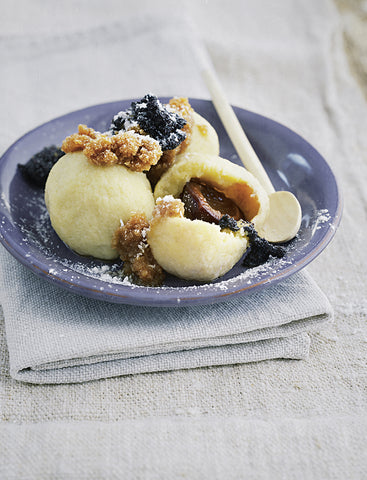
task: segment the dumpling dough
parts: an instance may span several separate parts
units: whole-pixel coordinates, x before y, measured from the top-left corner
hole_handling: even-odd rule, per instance
[[[120,220],[126,222],[134,212],[144,213],[150,220],[154,206],[154,199],[150,185],[144,173],[132,171],[121,165],[114,165],[106,167],[95,166],[90,163],[82,152],[64,154],[54,166],[49,174],[45,189],[45,200],[53,228],[61,239],[72,249],[79,254],[108,260],[118,257],[117,251],[111,247],[112,236],[120,224]]]
[[[191,139],[189,144],[184,151],[184,154],[196,152],[204,154],[219,155],[219,141],[218,136],[214,128],[207,120],[197,113],[193,111],[194,124],[192,130],[192,134]],[[178,154],[176,158],[178,159],[181,154]]]
[[[154,257],[164,270],[171,274],[184,279],[200,281],[211,281],[223,275],[231,269],[241,258],[248,246],[247,236],[243,236],[240,232],[233,232],[227,229],[223,230],[217,225],[199,220],[191,220],[183,217],[183,203],[179,200],[169,196],[157,201],[158,205],[163,202],[178,202],[182,204],[182,212],[179,216],[154,215],[148,233],[148,241]]]
[[[172,167],[164,173],[155,188],[154,195],[156,199],[171,195],[176,198],[179,197],[186,183],[193,178],[198,178],[222,192],[229,198],[233,200],[245,215],[245,220],[253,222],[256,230],[265,222],[269,209],[269,201],[266,193],[258,181],[252,174],[242,167],[220,157],[213,155],[205,155],[197,153],[188,153],[180,156],[176,160]]]

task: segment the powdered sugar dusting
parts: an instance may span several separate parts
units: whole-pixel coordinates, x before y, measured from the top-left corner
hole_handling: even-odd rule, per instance
[[[318,229],[320,229],[322,224],[330,222],[331,218],[331,217],[328,210],[326,209],[322,209],[317,212],[316,221],[317,226],[315,227]]]
[[[79,284],[86,277],[95,280],[93,287],[102,292],[112,292],[117,295],[120,293],[120,288],[154,291],[178,291],[184,295],[192,293],[199,297],[209,291],[215,294],[229,293],[239,286],[244,289],[260,282],[265,283],[269,282],[282,271],[292,267],[294,260],[294,255],[302,250],[305,246],[304,238],[297,237],[286,246],[287,251],[285,257],[281,259],[271,257],[265,264],[249,269],[236,267],[221,279],[215,282],[206,284],[198,283],[193,285],[183,281],[176,286],[175,282],[170,281],[161,287],[150,287],[135,285],[126,277],[121,276],[119,272],[122,265],[118,261],[108,263],[92,259],[87,259],[74,254],[60,241],[51,226],[48,212],[42,196],[36,191],[33,196],[27,195],[27,217],[19,217],[19,227],[23,236],[24,247],[29,246],[29,252],[24,253],[26,257],[32,257],[36,250],[48,262],[48,272],[50,276],[58,277],[68,275],[71,283]],[[320,209],[310,218],[304,220],[307,234],[310,238],[324,226],[329,227],[332,223],[332,219],[327,209]],[[18,198],[17,202],[24,202],[25,199]],[[181,300],[177,298],[177,304]]]

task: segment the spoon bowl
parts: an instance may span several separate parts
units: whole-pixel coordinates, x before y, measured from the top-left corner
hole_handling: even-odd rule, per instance
[[[266,221],[258,232],[260,236],[273,243],[283,243],[289,241],[294,238],[299,230],[301,223],[302,214],[300,205],[296,197],[290,191],[277,191],[269,194],[269,213]]]
[[[221,120],[245,168],[255,176],[268,194],[269,202],[269,210],[267,218],[261,228],[258,232],[260,236],[273,243],[284,243],[290,240],[296,236],[301,224],[302,214],[301,207],[298,200],[291,192],[285,191],[275,191],[273,186],[263,166],[247,137],[231,106],[228,102],[216,76],[213,69],[209,67],[202,70],[202,76],[211,95],[212,101]]]

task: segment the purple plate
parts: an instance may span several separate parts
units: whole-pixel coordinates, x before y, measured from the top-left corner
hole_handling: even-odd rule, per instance
[[[209,284],[184,281],[168,275],[163,286],[158,288],[137,286],[110,276],[108,272],[117,265],[79,256],[66,247],[52,229],[44,202],[43,191],[29,185],[23,178],[17,168],[18,163],[26,163],[33,154],[52,144],[60,145],[64,138],[77,130],[78,124],[82,123],[101,131],[105,131],[115,113],[129,107],[132,99],[94,106],[59,117],[29,132],[12,145],[0,159],[0,214],[1,218],[0,241],[14,257],[39,276],[61,287],[81,295],[110,302],[154,306],[182,306],[212,303],[225,300],[269,286],[297,272],[318,256],[331,240],[340,221],[342,208],[341,198],[334,175],[323,157],[307,142],[289,129],[270,119],[239,108],[234,108],[238,117],[277,190],[289,190],[295,194],[301,205],[303,214],[301,228],[296,238],[287,244],[287,251],[284,259],[272,259],[262,266],[246,270],[240,262],[229,272],[218,280]],[[241,164],[211,102],[206,100],[190,99],[193,108],[210,122],[218,133],[221,149],[221,156],[239,164]]]

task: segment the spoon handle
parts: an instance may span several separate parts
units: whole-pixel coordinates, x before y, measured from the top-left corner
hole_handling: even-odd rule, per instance
[[[202,67],[202,76],[211,96],[212,101],[220,118],[243,164],[259,181],[268,194],[273,193],[275,190],[265,170],[247,137],[232,107],[228,102],[221,86],[213,69],[209,67]]]

